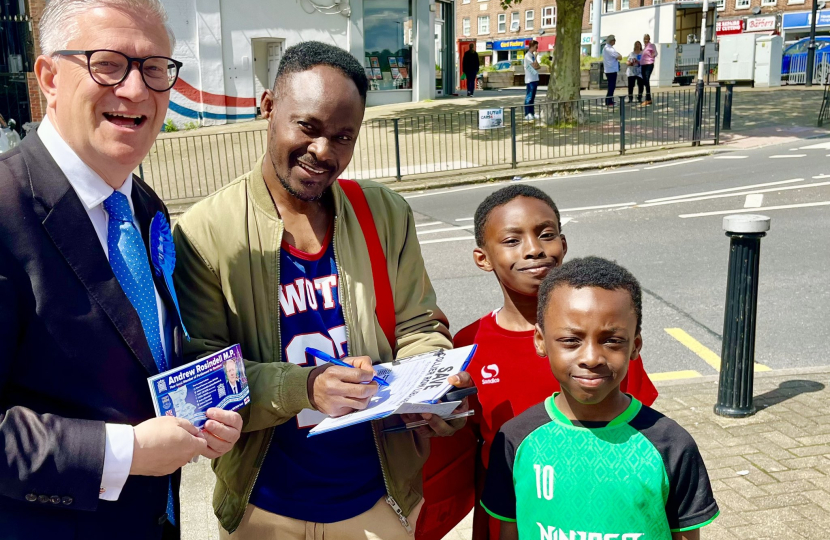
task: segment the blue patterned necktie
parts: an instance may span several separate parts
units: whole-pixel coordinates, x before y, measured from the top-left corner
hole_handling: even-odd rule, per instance
[[[115,190],[103,203],[105,210],[109,216],[107,242],[110,262],[113,272],[124,292],[139,316],[143,330],[157,367],[160,372],[166,371],[168,367],[161,339],[159,318],[154,285],[146,249],[140,234],[134,223],[133,216],[127,196]],[[172,484],[168,485],[167,518],[175,526],[172,490]]]

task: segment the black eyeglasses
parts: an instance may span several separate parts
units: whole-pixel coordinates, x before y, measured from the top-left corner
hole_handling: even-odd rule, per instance
[[[81,55],[86,56],[89,74],[96,83],[103,86],[115,86],[123,82],[127,77],[134,63],[138,63],[140,73],[145,84],[148,88],[157,92],[165,92],[171,89],[177,80],[182,63],[169,57],[157,56],[151,56],[143,58],[133,58],[117,51],[101,49],[97,50],[60,50],[54,54],[66,56]]]

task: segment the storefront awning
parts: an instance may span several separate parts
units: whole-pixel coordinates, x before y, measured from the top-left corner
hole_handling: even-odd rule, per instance
[[[555,45],[556,39],[556,35],[550,36],[540,36],[535,40],[539,43],[538,52],[547,52],[552,51]]]

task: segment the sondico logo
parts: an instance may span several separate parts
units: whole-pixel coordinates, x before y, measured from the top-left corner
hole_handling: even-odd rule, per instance
[[[540,529],[540,540],[637,540],[645,534],[643,533],[625,533],[621,534],[577,531],[566,531],[550,526],[546,527],[537,522]]]
[[[491,364],[481,368],[482,384],[492,384],[500,382],[500,379],[498,378],[499,372],[499,367],[495,364]]]

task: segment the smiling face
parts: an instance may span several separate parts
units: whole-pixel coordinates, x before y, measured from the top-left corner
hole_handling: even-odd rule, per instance
[[[637,317],[630,293],[623,289],[608,290],[596,287],[586,287],[577,289],[567,285],[559,285],[550,292],[545,313],[544,328],[537,326],[534,341],[537,353],[541,356],[548,356],[553,374],[560,384],[562,390],[579,403],[585,405],[601,405],[609,398],[619,397],[619,387],[628,370],[629,361],[636,358],[642,346],[642,339],[637,330]]]
[[[234,385],[238,382],[238,374],[235,362],[232,360],[227,360],[224,365],[225,371],[230,385]]]
[[[163,123],[169,101],[169,91],[161,93],[149,90],[144,83],[136,64],[121,84],[108,87],[99,85],[90,76],[85,55],[55,57],[39,56],[35,67],[41,87],[46,95],[49,117],[61,136],[82,160],[114,187],[120,187],[124,180],[148,153]],[[162,22],[112,8],[94,8],[77,18],[78,34],[67,44],[66,49],[79,50],[106,49],[118,51],[130,57],[171,56],[171,49],[168,34]]]
[[[303,201],[314,201],[320,199],[351,161],[365,108],[365,103],[353,81],[336,68],[324,65],[319,65],[305,71],[285,75],[284,80],[278,82],[277,95],[266,92],[263,98],[261,108],[265,117],[269,119],[268,159],[282,187],[292,196]]]
[[[486,219],[484,233],[484,242],[481,248],[475,248],[474,257],[477,265],[485,271],[493,271],[504,288],[527,296],[536,296],[542,281],[551,269],[560,265],[567,251],[567,243],[564,235],[560,234],[556,213],[546,202],[535,198],[519,196],[505,204],[494,208]]]

